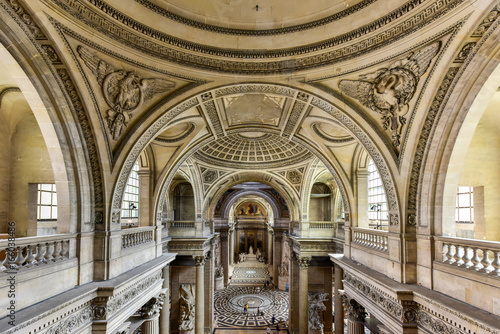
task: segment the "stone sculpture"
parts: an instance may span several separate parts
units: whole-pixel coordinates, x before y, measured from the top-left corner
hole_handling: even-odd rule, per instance
[[[309,325],[309,329],[322,332],[324,325],[323,320],[320,313],[326,310],[326,305],[322,302],[327,301],[328,293],[313,293],[308,295],[309,308],[309,317],[308,321]]]
[[[160,78],[144,79],[132,72],[127,72],[123,70],[117,70],[112,66],[103,60],[94,55],[90,50],[80,45],[78,49],[80,56],[87,66],[97,78],[98,83],[102,88],[103,95],[106,102],[110,108],[107,113],[108,119],[108,127],[113,139],[117,140],[127,127],[134,111],[143,103],[151,99],[154,95],[172,90],[175,86],[174,82]]]
[[[195,284],[181,284],[180,295],[181,297],[180,304],[179,330],[183,333],[186,333],[194,330],[195,324]]]
[[[406,124],[406,115],[409,109],[408,105],[417,89],[420,77],[426,72],[432,60],[437,54],[441,46],[441,42],[435,42],[411,54],[407,57],[403,59],[398,59],[387,68],[382,68],[373,73],[366,74],[359,77],[360,80],[341,80],[338,87],[347,95],[358,100],[365,106],[382,115],[383,128],[390,131],[392,136],[393,144],[397,148],[400,144],[400,139],[403,125]]]

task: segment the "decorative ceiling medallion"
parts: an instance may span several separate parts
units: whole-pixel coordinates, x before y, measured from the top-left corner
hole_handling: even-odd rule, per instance
[[[400,59],[391,64],[388,68],[382,68],[372,73],[361,75],[358,80],[341,80],[338,87],[346,94],[351,97],[356,99],[365,106],[382,115],[383,128],[391,133],[394,147],[399,147],[402,129],[407,120],[405,116],[409,110],[408,104],[415,94],[420,77],[426,72],[429,67],[432,60],[437,54],[441,46],[441,42],[435,42],[411,54],[406,59]]]
[[[154,95],[170,91],[175,87],[175,83],[171,81],[159,78],[147,79],[142,79],[132,71],[117,70],[111,65],[96,56],[88,49],[79,45],[77,49],[83,61],[96,77],[98,83],[102,88],[102,92],[105,100],[110,108],[107,113],[108,117],[107,121],[109,130],[114,140],[118,140],[128,125],[134,111],[145,102],[151,99]]]
[[[196,158],[204,162],[214,165],[235,168],[282,167],[309,159],[313,157],[312,153],[300,145],[285,138],[274,134],[267,133],[256,137],[249,137],[244,134],[233,134],[223,137],[204,146],[194,154]]]

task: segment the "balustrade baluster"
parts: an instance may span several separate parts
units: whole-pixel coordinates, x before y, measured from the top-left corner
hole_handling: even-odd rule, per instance
[[[67,256],[69,251],[68,249],[69,247],[69,241],[61,241],[61,246],[60,259],[62,260],[68,257],[70,256]]]
[[[41,244],[37,244],[37,252],[35,257],[36,263],[36,265],[40,265],[39,264],[44,262],[44,255],[45,253],[43,249],[44,246]]]
[[[447,252],[445,256],[446,256],[446,263],[451,264],[454,262],[452,251],[452,244],[446,244],[447,246]]]
[[[36,246],[28,245],[27,248],[27,256],[25,260],[26,262],[26,267],[28,268],[34,265],[36,262],[35,258],[33,254],[33,247],[35,247]]]
[[[15,260],[15,264],[19,267],[21,267],[23,264],[25,259],[22,254],[23,249],[19,246],[17,248],[17,256]]]
[[[16,265],[15,264],[15,249],[13,248],[6,248],[5,251],[5,258],[2,264],[5,268],[5,270],[15,269]]]
[[[59,258],[60,251],[58,246],[59,242],[58,241],[54,241],[53,244],[54,245],[53,248],[52,259],[50,260],[54,262],[57,261]]]
[[[52,256],[52,253],[51,246],[48,242],[46,243],[45,244],[46,249],[45,247],[44,261],[45,263],[49,263]]]
[[[467,269],[469,269],[473,264],[471,261],[472,255],[471,257],[472,249],[469,247],[464,246],[464,253],[463,257],[464,261],[463,266],[464,267]]]
[[[454,263],[458,266],[460,266],[465,262],[462,260],[463,254],[461,254],[460,250],[464,248],[463,247],[459,245],[455,245],[455,252],[453,257],[454,259]]]
[[[498,251],[494,251],[494,260],[492,263],[492,265],[494,269],[489,273],[495,276],[500,277],[500,251],[496,250]]]
[[[479,250],[477,247],[473,247],[473,257],[471,260],[472,263],[474,264],[473,269],[477,271],[479,271],[482,267],[481,263],[480,262],[481,259],[480,259],[478,254]]]
[[[489,251],[488,249],[482,249],[483,253],[483,257],[481,261],[481,263],[483,266],[483,268],[479,271],[483,272],[488,273],[492,270],[489,267],[491,263],[491,262],[488,255]]]

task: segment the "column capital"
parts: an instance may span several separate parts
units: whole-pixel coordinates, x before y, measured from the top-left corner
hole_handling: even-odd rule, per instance
[[[311,257],[301,256],[297,256],[297,260],[300,268],[303,269],[307,269],[309,266],[311,259]]]
[[[195,266],[204,266],[206,258],[205,256],[197,256],[193,255],[193,258],[195,262]]]
[[[145,304],[140,308],[139,313],[143,319],[152,319],[157,317],[160,315],[160,311],[162,308],[166,295],[165,293],[160,293],[158,296],[151,299]]]
[[[355,300],[348,297],[345,294],[341,296],[343,305],[344,305],[346,312],[346,318],[351,321],[356,322],[362,322],[364,321],[367,314],[365,311],[365,308],[361,305]]]

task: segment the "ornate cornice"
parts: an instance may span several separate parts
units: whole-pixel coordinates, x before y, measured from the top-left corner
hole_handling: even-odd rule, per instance
[[[295,48],[269,51],[259,50],[235,50],[221,49],[197,44],[178,39],[146,26],[121,13],[98,0],[93,1],[103,13],[96,13],[96,9],[78,0],[51,0],[74,17],[120,43],[124,44],[156,57],[184,65],[219,72],[271,75],[293,71],[300,71],[314,68],[353,58],[365,53],[372,51],[402,38],[435,20],[462,2],[464,0],[449,0],[435,1],[424,9],[403,21],[377,34],[373,34],[374,31],[400,17],[402,13],[391,13],[387,16],[358,30],[318,43]],[[113,23],[109,23],[110,15],[119,22],[138,32],[133,32],[128,29],[112,29]],[[287,60],[260,62],[253,61],[249,62],[244,59],[273,59],[292,56],[296,58]],[[297,58],[296,56],[329,49],[329,51],[305,57]],[[340,46],[358,39],[368,33],[366,38],[348,46]],[[406,9],[415,8],[415,4],[409,4]],[[410,1],[419,4],[420,0]],[[227,59],[213,58],[215,57],[225,57]],[[228,60],[232,58],[238,60]]]

